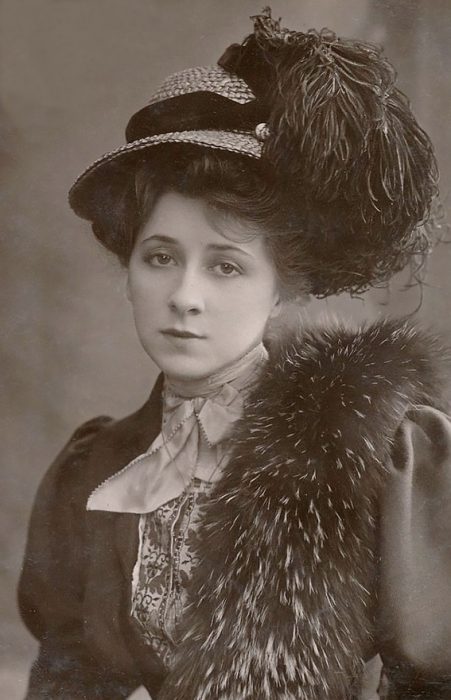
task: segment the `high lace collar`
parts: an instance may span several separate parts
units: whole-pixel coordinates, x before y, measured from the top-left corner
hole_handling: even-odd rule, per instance
[[[268,354],[263,343],[259,343],[244,355],[208,376],[200,379],[178,381],[165,378],[165,392],[184,398],[209,397],[215,394],[226,384],[230,384],[239,391],[251,386],[257,377],[262,366],[267,360]]]

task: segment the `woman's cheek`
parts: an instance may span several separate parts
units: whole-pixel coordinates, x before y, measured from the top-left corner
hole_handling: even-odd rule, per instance
[[[147,308],[160,306],[164,299],[166,294],[167,280],[167,275],[157,275],[149,273],[136,280],[132,287],[132,296],[136,301],[137,304],[147,306]]]

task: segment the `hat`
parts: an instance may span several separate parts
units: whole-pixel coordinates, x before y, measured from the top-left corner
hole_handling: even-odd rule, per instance
[[[218,65],[189,68],[169,76],[151,98],[148,105],[132,116],[126,128],[126,144],[100,157],[79,176],[70,191],[69,198],[71,206],[80,217],[90,219],[92,199],[99,195],[112,173],[111,163],[116,164],[130,154],[145,151],[158,144],[173,143],[185,143],[238,153],[254,158],[261,158],[265,124],[261,122],[264,117],[254,94],[248,84],[241,78]]]
[[[334,263],[337,280],[330,288],[338,290],[363,288],[371,282],[385,279],[406,263],[406,256],[425,246],[424,239],[417,235],[417,227],[428,219],[431,202],[437,190],[437,168],[430,139],[418,124],[405,97],[395,85],[395,71],[380,49],[372,44],[339,38],[329,30],[298,32],[282,28],[267,7],[262,14],[254,16],[254,31],[242,43],[229,46],[215,65],[186,69],[167,78],[145,107],[132,116],[126,129],[126,144],[100,157],[79,176],[69,193],[69,203],[80,217],[93,221],[99,198],[111,201],[130,177],[130,161],[152,153],[152,148],[164,144],[186,144],[239,154],[269,165],[277,180],[306,206],[309,222],[315,220],[313,241],[318,265],[322,264],[317,251],[335,242],[338,252],[346,244],[348,257],[338,257]],[[351,246],[358,236],[374,254],[370,263],[346,279]]]

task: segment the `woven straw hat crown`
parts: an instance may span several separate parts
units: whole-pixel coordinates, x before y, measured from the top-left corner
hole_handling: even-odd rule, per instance
[[[218,65],[188,68],[168,76],[152,96],[145,108],[133,115],[126,129],[127,143],[103,155],[91,164],[77,179],[69,193],[70,204],[76,213],[83,218],[91,219],[93,198],[101,196],[102,185],[108,178],[110,171],[109,165],[130,155],[163,143],[185,143],[238,153],[254,158],[260,158],[262,154],[262,142],[264,138],[264,123],[257,124],[252,128],[247,120],[241,119],[238,110],[235,116],[236,128],[223,128],[207,125],[217,120],[218,112],[225,112],[231,102],[239,107],[255,104],[256,97],[247,83],[241,78]],[[206,104],[204,111],[213,108],[213,119],[203,120],[196,99],[200,95]],[[206,95],[224,101],[210,103],[205,100]],[[180,109],[186,110],[181,115]]]

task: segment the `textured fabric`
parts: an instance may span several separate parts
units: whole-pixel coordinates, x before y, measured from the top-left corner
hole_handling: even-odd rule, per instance
[[[212,92],[233,101],[244,104],[255,99],[255,95],[243,79],[216,64],[211,66],[200,66],[186,69],[168,76],[150,99],[150,104],[182,95],[202,91]]]
[[[127,183],[128,170],[120,167],[122,159],[132,158],[160,144],[173,143],[191,144],[216,150],[242,154],[256,159],[262,156],[263,144],[257,137],[254,129],[250,130],[241,130],[204,129],[176,130],[152,136],[141,138],[121,146],[103,155],[94,161],[76,180],[69,193],[69,204],[78,216],[91,222],[95,211],[94,207],[101,197],[106,198],[117,197]]]
[[[192,632],[209,630],[212,636],[198,654],[189,634],[187,660],[197,672],[201,687],[216,674],[218,647],[209,647],[216,633],[230,630],[232,646],[222,648],[223,682],[229,683],[230,654],[247,639],[256,651],[261,648],[261,623],[274,613],[266,641],[276,649],[289,637],[290,653],[315,663],[315,650],[328,652],[331,667],[341,660],[340,675],[351,697],[358,697],[357,682],[342,656],[349,645],[363,659],[380,652],[385,664],[385,690],[391,700],[448,697],[451,672],[448,644],[436,645],[435,628],[445,641],[451,626],[451,591],[449,587],[451,520],[439,514],[447,512],[451,473],[448,420],[439,410],[449,383],[441,349],[433,341],[394,322],[346,332],[338,328],[308,333],[273,352],[237,435],[225,488],[229,492],[202,522],[202,538],[216,537],[222,527],[224,550],[211,550],[200,572],[205,578]],[[86,501],[95,485],[142,453],[159,431],[162,407],[160,378],[147,405],[122,421],[93,421],[80,428],[49,470],[39,490],[33,512],[19,594],[23,619],[40,642],[39,658],[31,678],[28,698],[114,698],[144,682],[154,700],[168,696],[160,688],[164,677],[173,684],[180,669],[167,673],[150,647],[144,643],[130,619],[130,581],[138,550],[137,515],[86,510]],[[335,517],[342,506],[341,527],[323,522],[329,537],[321,546],[314,508],[310,513],[308,495],[322,498]],[[403,570],[415,551],[424,554],[424,543],[429,540],[432,554],[440,531],[439,551],[434,556],[433,577],[428,566],[420,566],[416,577]],[[211,613],[215,583],[220,591],[227,580],[232,587],[226,607],[226,629]],[[288,596],[281,610],[271,591],[296,578],[305,583],[303,598]],[[344,649],[327,625],[331,615],[340,614],[348,630]],[[297,700],[309,693],[317,700],[327,697],[327,687],[295,684]],[[232,559],[242,541],[253,555],[239,574]],[[383,480],[375,495],[377,519],[369,523],[373,506],[367,495],[372,490],[374,469]],[[421,630],[412,653],[402,622],[408,614],[412,630]],[[251,468],[264,465],[263,477],[280,469],[271,491]],[[249,671],[249,681],[259,688],[262,670],[258,655]],[[361,522],[374,528],[370,550],[358,537]],[[300,488],[299,526],[290,527],[297,482]],[[396,596],[380,595],[379,581],[397,580]],[[239,520],[231,527],[223,529],[229,498]],[[254,601],[267,590],[269,605],[253,617]],[[323,461],[337,445],[342,440],[341,464]],[[259,657],[269,675],[290,668],[271,666],[268,652]],[[257,691],[226,697],[259,700],[266,697]],[[365,446],[365,468],[358,474],[360,449]],[[270,700],[292,697],[280,687]],[[369,595],[357,587],[364,574]],[[240,654],[236,677],[248,657]],[[297,548],[287,550],[287,531]],[[246,538],[238,541],[243,523],[247,523]],[[293,621],[298,625],[298,634],[288,635]],[[361,498],[349,500],[358,484]],[[46,684],[52,686],[52,695],[45,695]],[[207,660],[214,672],[204,673]],[[207,568],[213,554],[216,568]],[[409,537],[400,537],[400,524]],[[221,697],[215,689],[209,700]],[[241,450],[244,468],[239,472]],[[194,696],[189,689],[183,700]],[[419,506],[406,510],[408,502]],[[325,559],[327,545],[332,555]]]
[[[266,119],[260,114],[259,103],[244,80],[217,65],[190,68],[169,76],[152,96],[148,105],[131,117],[126,130],[127,143],[100,157],[79,176],[69,192],[69,203],[79,216],[89,219],[92,214],[93,190],[98,194],[107,184],[103,179],[106,174],[110,179],[113,173],[117,176],[119,171],[109,166],[114,161],[122,161],[128,154],[150,148],[161,143],[189,143],[237,153],[260,159],[262,152],[262,144],[255,132],[255,127]]]
[[[213,483],[219,479],[230,448],[226,440],[234,424],[241,416],[245,397],[254,385],[267,359],[267,351],[261,343],[237,361],[204,379],[179,382],[166,383],[163,394],[162,431],[152,445],[148,456],[140,464],[147,462],[150,474],[161,474],[161,480],[152,479],[149,485],[144,485],[139,473],[138,493],[151,493],[154,501],[147,501],[148,507],[140,511],[140,543],[133,578],[131,615],[139,623],[146,641],[161,659],[165,668],[169,668],[171,656],[176,646],[177,625],[181,619],[186,600],[186,586],[196,562],[195,549],[202,509]],[[130,511],[130,489],[136,462],[128,470],[125,484],[119,479],[112,483],[116,493],[125,486],[125,496]],[[159,454],[163,455],[165,461],[154,458]],[[137,512],[136,501],[132,511]],[[149,507],[157,502],[158,507]]]
[[[136,582],[134,586],[132,606],[132,616],[139,624],[144,639],[161,659],[165,668],[169,669],[173,653],[178,643],[177,628],[186,605],[187,593],[187,584],[194,568],[198,562],[197,551],[202,508],[207,502],[213,483],[195,479],[188,490],[175,499],[164,504],[154,513],[142,515],[140,519],[140,544],[136,569]]]
[[[176,384],[167,384],[164,391],[162,428],[160,433],[146,452],[96,488],[89,498],[87,506],[88,510],[102,510],[119,512],[142,513],[152,512],[165,502],[178,496],[188,487],[194,476],[209,481],[218,481],[226,455],[225,440],[242,413],[244,398],[257,379],[267,358],[267,351],[261,342],[243,357],[206,379]],[[181,390],[186,395],[180,396]]]

